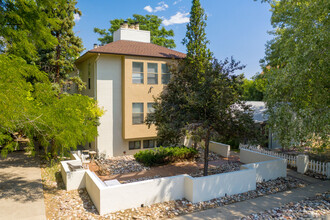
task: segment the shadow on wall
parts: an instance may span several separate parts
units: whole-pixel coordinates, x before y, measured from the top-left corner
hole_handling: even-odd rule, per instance
[[[149,202],[152,204],[159,202],[159,200],[161,200],[161,198],[172,198],[176,196],[177,195],[173,195],[173,192],[175,192],[174,188],[181,187],[179,186],[178,186],[172,182],[171,183],[166,185],[167,186],[162,185],[160,180],[158,178],[157,187],[160,187],[160,189],[158,197],[154,197],[154,199]],[[183,190],[182,188],[181,192]],[[159,197],[160,199],[158,199]]]

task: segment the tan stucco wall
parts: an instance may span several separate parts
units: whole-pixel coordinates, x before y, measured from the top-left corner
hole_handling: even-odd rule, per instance
[[[132,103],[140,102],[144,103],[144,117],[147,117],[147,103],[154,102],[153,96],[159,95],[164,86],[161,82],[161,64],[174,61],[166,59],[151,58],[101,54],[99,55],[95,54],[76,64],[79,71],[80,76],[84,82],[88,83],[88,63],[90,63],[91,75],[91,89],[87,89],[82,92],[83,95],[87,95],[96,99],[98,103],[105,111],[104,115],[100,119],[100,125],[97,130],[99,134],[95,142],[92,143],[92,148],[97,150],[99,154],[104,154],[107,156],[117,156],[124,155],[124,151],[127,155],[134,154],[140,150],[129,150],[129,141],[139,140],[143,144],[143,140],[149,140],[156,137],[156,130],[154,126],[149,129],[147,125],[143,124],[137,125],[132,125]],[[132,84],[132,61],[140,62],[144,62],[144,84]],[[158,85],[147,85],[147,62],[154,63],[158,63]],[[150,87],[153,87],[149,94]],[[143,150],[143,146],[140,149]]]
[[[165,86],[161,82],[161,64],[165,64],[172,61],[168,59],[154,58],[139,57],[127,56],[124,58],[123,73],[123,107],[124,111],[123,118],[123,137],[125,140],[130,139],[134,139],[151,138],[156,137],[156,131],[155,126],[148,127],[147,125],[143,124],[133,125],[132,120],[132,103],[144,103],[144,119],[147,115],[147,103],[154,103],[154,97],[158,96],[161,92]],[[132,84],[132,62],[144,62],[144,84]],[[158,63],[158,84],[152,85],[147,85],[147,63]]]

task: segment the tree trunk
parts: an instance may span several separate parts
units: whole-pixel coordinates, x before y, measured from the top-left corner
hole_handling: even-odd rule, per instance
[[[56,77],[55,82],[58,83],[59,83],[60,79],[60,68],[59,64],[60,56],[60,46],[59,35],[57,32],[56,36],[58,41],[58,44],[56,48],[56,75],[55,79]]]
[[[210,130],[208,130],[206,134],[205,141],[204,159],[204,174],[202,175],[207,176],[208,174],[208,162],[209,148],[210,134]]]
[[[57,157],[57,148],[55,144],[55,142],[53,139],[51,142],[51,155],[52,159],[58,158]]]
[[[194,141],[193,148],[196,149],[197,149],[197,141]]]

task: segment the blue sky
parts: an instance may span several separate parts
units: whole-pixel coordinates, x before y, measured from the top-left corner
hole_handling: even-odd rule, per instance
[[[210,43],[208,46],[214,54],[217,59],[221,59],[232,56],[248,66],[239,73],[243,73],[249,78],[258,72],[262,72],[258,61],[264,56],[265,44],[272,37],[266,32],[272,30],[270,22],[271,12],[268,4],[261,4],[260,1],[246,0],[201,0],[202,5],[208,15],[206,33]],[[82,17],[76,17],[76,25],[74,30],[77,35],[82,38],[84,46],[87,50],[92,49],[93,44],[97,42],[98,35],[92,31],[94,27],[109,29],[110,22],[111,19],[132,17],[133,14],[155,14],[163,19],[163,25],[168,29],[173,29],[175,34],[174,39],[177,47],[174,49],[185,53],[185,47],[181,43],[186,31],[186,24],[189,20],[189,13],[191,6],[191,0],[124,0],[120,1],[116,0],[78,0],[77,6],[82,12]]]

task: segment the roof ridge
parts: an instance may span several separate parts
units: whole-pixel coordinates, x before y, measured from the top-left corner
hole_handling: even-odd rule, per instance
[[[94,53],[98,53],[115,54],[124,55],[145,56],[149,57],[170,58],[176,58],[178,59],[183,58],[187,55],[186,54],[181,52],[158,45],[153,43],[141,42],[125,40],[118,40],[96,48],[92,49],[86,52]]]

